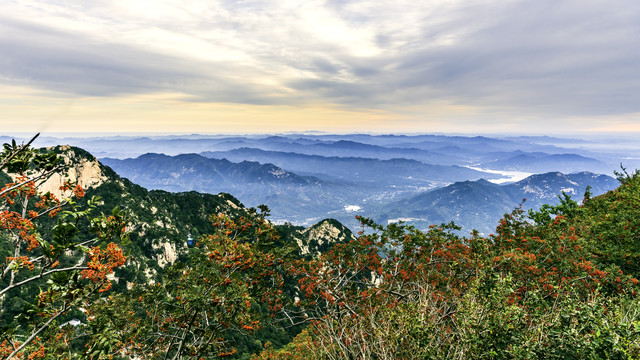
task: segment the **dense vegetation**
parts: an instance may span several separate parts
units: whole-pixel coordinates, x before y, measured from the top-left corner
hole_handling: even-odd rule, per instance
[[[126,213],[116,208],[108,215],[93,215],[99,199],[93,198],[87,201],[84,207],[77,206],[76,200],[85,196],[83,187],[59,176],[63,172],[65,164],[53,151],[35,150],[26,145],[13,143],[4,145],[4,151],[0,160],[0,168],[14,175],[14,179],[9,181],[0,191],[0,255],[4,260],[0,277],[0,301],[2,305],[0,316],[0,355],[4,358],[37,358],[55,354],[59,356],[67,352],[68,341],[65,337],[74,326],[69,321],[78,316],[82,317],[88,309],[103,299],[103,294],[111,290],[113,270],[125,264],[125,258],[119,244],[127,245],[126,225],[129,220]],[[59,185],[54,191],[40,192],[40,186],[58,175]],[[46,231],[40,231],[41,223],[51,223],[42,220],[55,217],[57,221],[49,226]]]
[[[572,359],[638,358],[640,354],[640,312],[638,290],[640,243],[640,175],[622,174],[620,188],[603,196],[585,199],[585,205],[580,205],[566,196],[558,206],[548,206],[527,215],[518,208],[503,218],[495,233],[486,238],[474,234],[464,239],[451,232],[455,225],[432,226],[428,233],[400,225],[391,225],[385,228],[362,219],[375,233],[365,234],[348,244],[338,245],[315,261],[296,263],[291,271],[299,277],[300,289],[305,298],[297,305],[309,316],[309,328],[283,349],[266,351],[260,358],[277,359],[295,358],[303,348],[307,357],[392,359],[397,358],[543,358]]]
[[[384,227],[361,217],[362,230],[356,238],[313,247],[321,252],[303,255],[293,227],[275,227],[268,221],[266,208],[223,213],[219,203],[208,224],[193,224],[189,230],[204,229],[172,265],[154,268],[158,275],[152,278],[140,274],[144,257],[155,256],[152,236],[170,239],[177,227],[164,227],[166,233],[154,233],[149,225],[146,199],[163,198],[162,192],[119,195],[120,201],[127,203],[129,213],[120,211],[91,218],[98,199],[86,203],[38,193],[38,176],[62,171],[54,154],[7,144],[0,164],[8,173],[25,175],[24,181],[3,188],[0,253],[6,259],[1,281],[0,354],[3,358],[112,358],[167,359],[230,358],[281,359],[546,358],[624,359],[640,357],[640,300],[638,296],[640,266],[640,174],[619,173],[620,187],[604,195],[591,198],[588,191],[581,205],[565,195],[559,204],[526,213],[518,208],[504,217],[492,235],[461,237],[454,223],[431,226],[427,232],[398,223]],[[186,202],[155,199],[157,217],[186,210],[192,201],[202,211],[208,206],[194,193],[183,196]],[[75,184],[67,183],[62,190],[79,197],[85,192]],[[177,213],[173,224],[188,226]],[[122,192],[123,186],[111,184],[111,191]],[[58,212],[55,223],[43,219]]]

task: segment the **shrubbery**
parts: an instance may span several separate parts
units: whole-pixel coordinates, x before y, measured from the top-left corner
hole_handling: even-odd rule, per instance
[[[358,239],[346,244],[336,246],[316,260],[299,262],[291,266],[290,273],[298,278],[301,299],[292,308],[309,322],[308,330],[282,350],[269,349],[257,358],[272,359],[296,358],[294,349],[304,348],[306,358],[361,359],[431,358],[436,359],[533,358],[556,359],[577,358],[638,358],[640,354],[640,305],[638,295],[640,240],[640,175],[621,176],[621,187],[598,198],[586,197],[583,206],[564,196],[559,206],[548,206],[526,217],[519,208],[504,216],[494,234],[484,237],[477,234],[462,238],[451,232],[453,225],[432,226],[426,233],[404,225],[379,226],[366,219],[361,220],[373,233],[361,233]]]
[[[14,177],[0,191],[0,254],[3,260],[0,276],[0,300],[3,310],[0,314],[0,355],[4,358],[35,358],[54,357],[70,351],[75,329],[72,320],[84,319],[88,308],[101,299],[111,286],[110,276],[115,268],[125,265],[125,258],[118,244],[126,242],[126,214],[116,208],[111,214],[94,217],[92,213],[98,199],[91,199],[83,209],[73,200],[85,196],[82,187],[63,177],[66,172],[64,163],[51,151],[33,149],[27,145],[4,144],[4,151],[0,156],[0,170],[5,170]],[[61,185],[52,191],[42,192],[40,187],[56,175]],[[40,231],[40,225],[52,222],[45,219],[56,219],[46,232]],[[80,354],[81,350],[73,349]]]
[[[493,235],[458,236],[454,223],[430,227],[426,232],[399,223],[383,227],[361,217],[364,229],[354,241],[336,244],[316,258],[302,258],[289,231],[278,231],[266,218],[268,209],[249,210],[234,218],[221,214],[211,216],[211,234],[199,236],[187,255],[161,273],[156,283],[131,284],[110,290],[110,274],[126,262],[120,246],[127,247],[127,214],[117,209],[108,215],[92,216],[95,200],[80,208],[72,198],[83,196],[83,189],[68,181],[60,189],[65,198],[38,192],[40,181],[64,170],[54,154],[14,144],[6,145],[0,163],[15,178],[0,192],[3,202],[0,215],[0,255],[6,260],[0,280],[2,300],[0,354],[4,358],[116,358],[167,359],[228,357],[262,359],[357,359],[612,358],[640,358],[640,300],[638,296],[640,271],[640,174],[619,174],[620,188],[597,198],[586,197],[580,205],[565,195],[558,206],[547,206],[526,215],[520,208],[502,218]],[[39,226],[45,217],[57,219],[51,227]],[[68,320],[78,320],[81,325],[71,325]]]

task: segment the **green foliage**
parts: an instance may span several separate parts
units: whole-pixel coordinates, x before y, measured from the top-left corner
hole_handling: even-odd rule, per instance
[[[562,196],[558,196],[560,203],[556,205],[543,204],[538,210],[529,209],[529,218],[533,220],[537,224],[541,226],[547,226],[551,224],[556,215],[562,215],[565,217],[574,217],[579,208],[579,205],[576,201],[572,200],[570,196],[564,192],[562,192]],[[585,198],[589,197],[589,189],[585,194]]]
[[[56,173],[64,179],[63,161],[53,152],[45,150],[34,150],[27,145],[17,145],[15,141],[4,146],[4,152],[0,157],[0,170],[4,168],[14,177],[0,190],[0,253],[3,258],[3,265],[0,269],[0,357],[5,358],[36,358],[50,356],[67,350],[68,345],[57,340],[71,332],[71,326],[65,325],[76,316],[82,317],[82,310],[101,298],[103,293],[110,289],[112,283],[108,277],[114,269],[125,264],[125,259],[117,243],[126,243],[127,234],[125,230],[128,214],[117,209],[109,216],[92,217],[98,200],[94,198],[86,202],[86,207],[80,206],[73,200],[84,196],[84,189],[66,178],[55,195],[50,192],[42,193],[39,186]]]
[[[265,211],[250,217],[241,217],[234,220],[224,215],[211,216],[216,230],[212,234],[200,237],[183,262],[178,262],[165,270],[160,283],[137,287],[134,291],[122,294],[92,309],[95,314],[94,332],[88,344],[88,355],[104,357],[118,353],[147,358],[171,358],[176,359],[188,357],[230,356],[238,354],[238,349],[258,351],[261,347],[260,341],[252,348],[246,337],[260,330],[271,314],[281,307],[285,296],[282,290],[284,283],[282,273],[286,249],[278,245],[278,235],[265,219]],[[109,332],[110,341],[105,342],[104,332]],[[267,312],[259,304],[267,304]],[[113,311],[114,306],[120,310]]]
[[[559,359],[574,358],[638,358],[640,354],[640,316],[638,290],[640,243],[640,217],[636,216],[640,205],[640,175],[622,177],[619,189],[593,199],[587,194],[585,204],[579,205],[564,193],[559,205],[545,207],[526,218],[522,209],[518,208],[503,217],[494,234],[485,238],[474,232],[470,238],[461,238],[452,232],[454,225],[432,226],[426,233],[409,226],[395,224],[383,227],[365,218],[360,221],[371,229],[349,244],[336,245],[316,260],[298,262],[292,265],[290,273],[298,278],[301,298],[290,312],[299,314],[309,323],[308,338],[297,339],[285,350],[268,349],[259,357],[266,359],[288,359],[291,347],[304,347],[307,358],[353,359],[430,358],[476,359],[493,358],[516,359],[541,358]]]
[[[455,223],[432,225],[426,232],[403,224],[378,225],[370,219],[360,218],[363,229],[356,238],[338,223],[327,219],[308,229],[286,225],[272,226],[267,206],[247,209],[229,194],[213,195],[148,191],[104,169],[105,184],[88,191],[85,200],[39,194],[33,176],[61,171],[59,156],[72,156],[61,148],[48,153],[13,143],[7,144],[0,165],[24,173],[20,184],[10,184],[2,190],[0,254],[5,260],[0,290],[10,301],[4,301],[0,315],[0,354],[4,359],[14,352],[17,358],[164,359],[208,358],[265,359],[533,359],[640,359],[640,216],[640,174],[619,173],[620,188],[595,198],[586,191],[582,205],[562,193],[559,204],[526,213],[520,206],[504,216],[492,235],[462,237]],[[322,236],[326,229],[343,237],[316,239],[313,246],[309,235]],[[74,159],[92,160],[90,154],[72,148]],[[66,195],[81,194],[74,184],[66,183]],[[125,246],[130,261],[124,267],[124,256],[115,243]],[[165,248],[175,249],[175,259],[167,260]],[[109,294],[110,279],[112,273],[117,277]],[[301,248],[314,249],[303,257]],[[78,320],[81,325],[71,325],[68,320]]]

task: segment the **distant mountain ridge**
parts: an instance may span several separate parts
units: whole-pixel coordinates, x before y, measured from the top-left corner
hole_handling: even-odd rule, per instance
[[[501,216],[513,209],[526,197],[525,208],[536,208],[545,203],[554,203],[563,191],[574,197],[582,196],[587,186],[591,186],[593,194],[601,194],[617,186],[616,180],[608,176],[585,172],[566,174],[556,172],[534,175],[518,182],[506,185],[491,183],[472,172],[460,174],[462,168],[427,165],[413,160],[402,159],[386,160],[340,157],[328,157],[244,148],[224,152],[204,154],[226,158],[213,160],[193,153],[174,157],[157,154],[147,154],[134,159],[103,159],[107,163],[124,176],[147,187],[181,191],[193,189],[210,193],[229,192],[242,199],[253,201],[252,205],[267,204],[273,209],[277,219],[284,219],[294,222],[306,219],[312,223],[319,221],[322,216],[335,217],[349,226],[356,226],[355,214],[372,217],[381,223],[405,220],[425,229],[429,224],[454,221],[467,230],[475,228],[482,232],[490,231]],[[430,189],[428,182],[423,182],[424,190],[400,192],[399,188],[387,195],[382,192],[379,198],[371,198],[372,192],[382,183],[408,186],[432,178],[446,180],[467,175],[472,179]],[[253,161],[231,162],[226,157],[237,159],[249,158],[260,161],[271,161],[310,173],[322,169],[325,179],[300,175],[269,163],[263,164]],[[409,179],[411,175],[418,173],[420,168],[429,170],[424,179]],[[370,199],[365,202],[357,202],[360,198]],[[398,198],[400,194],[405,194],[405,199]],[[348,206],[354,210],[347,211]]]
[[[408,222],[420,227],[452,221],[463,227],[463,231],[468,233],[472,228],[484,233],[492,232],[502,215],[511,211],[522,203],[524,209],[537,208],[543,204],[558,204],[558,196],[564,192],[581,202],[586,187],[590,185],[592,194],[598,195],[618,187],[618,181],[612,177],[585,172],[566,174],[551,172],[549,173],[533,175],[513,184],[498,185],[485,180],[458,182],[448,186],[389,204],[386,209],[374,217],[376,221],[385,223],[399,221]]]
[[[39,146],[63,143],[69,143],[86,149],[100,158],[133,158],[146,153],[162,153],[173,156],[186,153],[219,152],[247,148],[331,157],[358,157],[385,160],[397,158],[411,159],[434,165],[478,166],[483,163],[496,170],[528,169],[538,173],[557,171],[568,173],[576,171],[589,171],[609,174],[619,168],[620,163],[629,168],[640,168],[640,157],[634,155],[640,148],[631,138],[597,139],[583,139],[536,136],[472,136],[432,134],[357,134],[290,133],[286,134],[236,135],[199,135],[125,136],[74,138],[56,138],[41,136],[38,140]],[[593,160],[575,158],[565,162],[560,155],[576,155]],[[518,161],[518,155],[530,156],[530,165],[524,161]],[[576,167],[575,160],[583,163]],[[544,162],[541,157],[548,157]]]
[[[586,171],[611,174],[622,164],[631,169],[640,165],[640,158],[631,151],[613,149],[617,144],[585,140],[534,136],[506,137],[484,136],[455,136],[435,134],[400,135],[301,133],[288,133],[273,135],[205,135],[125,136],[67,139],[83,145],[112,165],[117,172],[146,187],[177,192],[191,190],[214,193],[223,192],[232,193],[243,203],[254,206],[264,203],[272,208],[273,220],[279,223],[289,221],[295,224],[309,226],[324,218],[335,218],[352,228],[358,226],[353,215],[378,216],[382,210],[391,211],[390,205],[454,183],[483,179],[503,184],[519,180],[534,173]],[[217,159],[214,163],[195,154]],[[38,141],[54,141],[40,137]]]
[[[326,177],[353,181],[357,180],[371,182],[391,183],[400,186],[409,183],[416,186],[427,186],[431,187],[439,183],[449,183],[458,179],[487,177],[492,178],[499,177],[458,166],[433,165],[411,159],[401,158],[395,158],[384,160],[369,158],[346,156],[331,156],[313,155],[244,147],[231,150],[214,152],[210,151],[200,153],[206,157],[220,159],[227,159],[238,163],[246,159],[263,163],[271,163],[288,170],[301,174],[307,174],[321,178]]]
[[[404,159],[385,160],[361,158],[328,157],[251,149],[241,149],[222,153],[204,153],[223,158],[216,159],[194,154],[171,156],[160,154],[145,154],[135,158],[121,159],[103,158],[103,162],[122,176],[147,188],[171,191],[196,191],[212,193],[226,192],[253,206],[268,204],[276,219],[311,225],[325,217],[337,217],[341,221],[350,221],[350,225],[355,223],[354,215],[344,211],[345,207],[353,206],[362,207],[391,201],[401,195],[445,185],[461,179],[477,179],[493,175],[457,166],[428,165],[414,160]],[[289,166],[287,170],[272,164],[270,160]],[[305,176],[288,170],[292,168],[305,171]],[[255,157],[262,162],[241,160]],[[239,162],[228,161],[227,156],[235,160],[239,157]]]
[[[64,138],[64,142],[73,144],[87,149],[99,157],[113,157],[122,159],[152,152],[173,155],[184,153],[200,153],[206,151],[226,151],[244,147],[313,155],[348,157],[362,157],[383,159],[400,158],[414,159],[432,164],[451,165],[468,165],[472,163],[481,163],[506,159],[500,155],[496,157],[492,154],[501,154],[516,156],[515,152],[557,154],[574,153],[583,156],[594,157],[596,153],[575,146],[589,146],[589,141],[542,137],[522,137],[500,138],[481,136],[413,135],[327,134],[289,134],[276,136],[270,135],[219,135],[167,136],[82,138]],[[60,143],[60,139],[41,137],[39,141],[47,143]],[[554,143],[573,146],[569,149],[553,145]],[[616,166],[619,162],[615,161],[612,165]],[[557,169],[563,171],[567,169]]]
[[[557,154],[535,153],[525,153],[509,158],[481,164],[481,167],[490,169],[523,171],[535,173],[543,172],[553,168],[558,172],[561,168],[564,172],[585,171],[592,171],[599,172],[607,170],[607,166],[604,162],[591,158],[575,154]]]
[[[147,153],[135,159],[127,159],[123,160],[107,158],[100,159],[104,164],[117,169],[119,173],[135,182],[143,184],[151,188],[161,188],[167,190],[203,190],[199,188],[203,182],[214,182],[224,190],[232,190],[242,183],[255,184],[267,184],[271,182],[276,182],[301,186],[319,183],[319,179],[301,176],[284,170],[271,164],[261,164],[257,162],[243,161],[236,163],[223,159],[216,159],[206,158],[196,154],[183,154],[175,156],[168,156],[163,154]]]

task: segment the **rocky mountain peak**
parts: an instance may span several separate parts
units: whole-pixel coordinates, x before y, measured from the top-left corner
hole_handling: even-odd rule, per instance
[[[317,256],[331,247],[334,243],[345,243],[355,239],[353,233],[339,222],[332,219],[326,219],[319,222],[314,225],[299,232],[299,236],[296,236],[295,239],[299,246],[303,255],[308,255]]]

